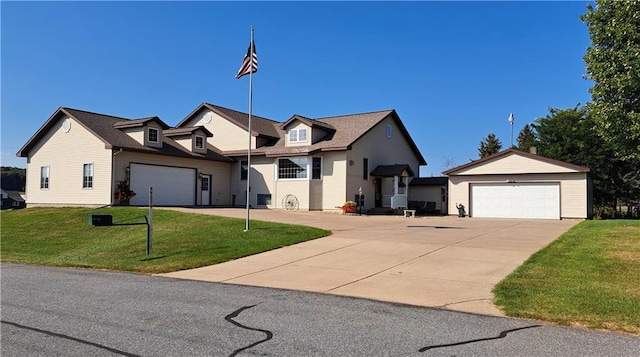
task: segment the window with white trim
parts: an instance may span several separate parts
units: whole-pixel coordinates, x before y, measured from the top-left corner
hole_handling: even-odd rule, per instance
[[[392,128],[391,124],[387,124],[386,127],[386,136],[387,138],[391,138],[392,132]]]
[[[278,160],[278,179],[308,179],[308,161],[309,161],[307,157],[294,157],[292,158],[282,158]]]
[[[42,189],[48,189],[49,187],[49,175],[50,173],[49,166],[42,166],[41,168],[40,187]]]
[[[307,142],[307,128],[299,128],[297,129],[291,129],[289,132],[289,143],[302,143]]]
[[[158,143],[159,141],[159,130],[156,128],[149,127],[148,130],[148,141],[154,143]]]
[[[84,189],[88,189],[93,188],[93,177],[94,173],[93,167],[93,163],[83,164],[83,187]]]
[[[200,150],[204,149],[204,138],[205,137],[196,135],[195,138],[195,148]]]

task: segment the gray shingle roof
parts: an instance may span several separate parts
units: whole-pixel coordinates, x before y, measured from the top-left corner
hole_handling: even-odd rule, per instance
[[[448,178],[446,177],[416,177],[412,179],[412,181],[408,184],[411,186],[446,186],[448,183]]]
[[[403,172],[407,171],[408,176],[415,176],[413,171],[409,165],[403,164],[396,164],[392,165],[380,165],[375,168],[370,174],[371,176],[384,177],[402,176]]]

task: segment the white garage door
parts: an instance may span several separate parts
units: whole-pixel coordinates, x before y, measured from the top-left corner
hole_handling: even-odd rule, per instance
[[[139,164],[130,164],[130,178],[131,188],[137,195],[129,201],[133,205],[148,205],[149,201],[149,186],[153,187],[153,205],[176,206],[182,206],[195,205],[196,175],[195,169],[180,168]]]
[[[471,185],[471,209],[470,214],[474,217],[520,218],[554,219],[560,219],[560,192],[558,183],[538,183],[532,184],[514,183],[512,184],[475,184]]]

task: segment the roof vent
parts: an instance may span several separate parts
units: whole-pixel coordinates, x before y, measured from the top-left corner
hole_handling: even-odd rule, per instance
[[[532,154],[537,155],[537,147],[535,146],[530,146],[529,151]]]

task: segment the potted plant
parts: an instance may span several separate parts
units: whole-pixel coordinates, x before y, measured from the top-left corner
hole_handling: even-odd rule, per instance
[[[343,209],[343,214],[350,213],[356,213],[357,203],[353,201],[346,201],[341,207],[342,211]]]
[[[126,181],[122,181],[118,183],[114,196],[115,200],[121,205],[129,205],[130,199],[136,196],[136,193],[132,191]]]

